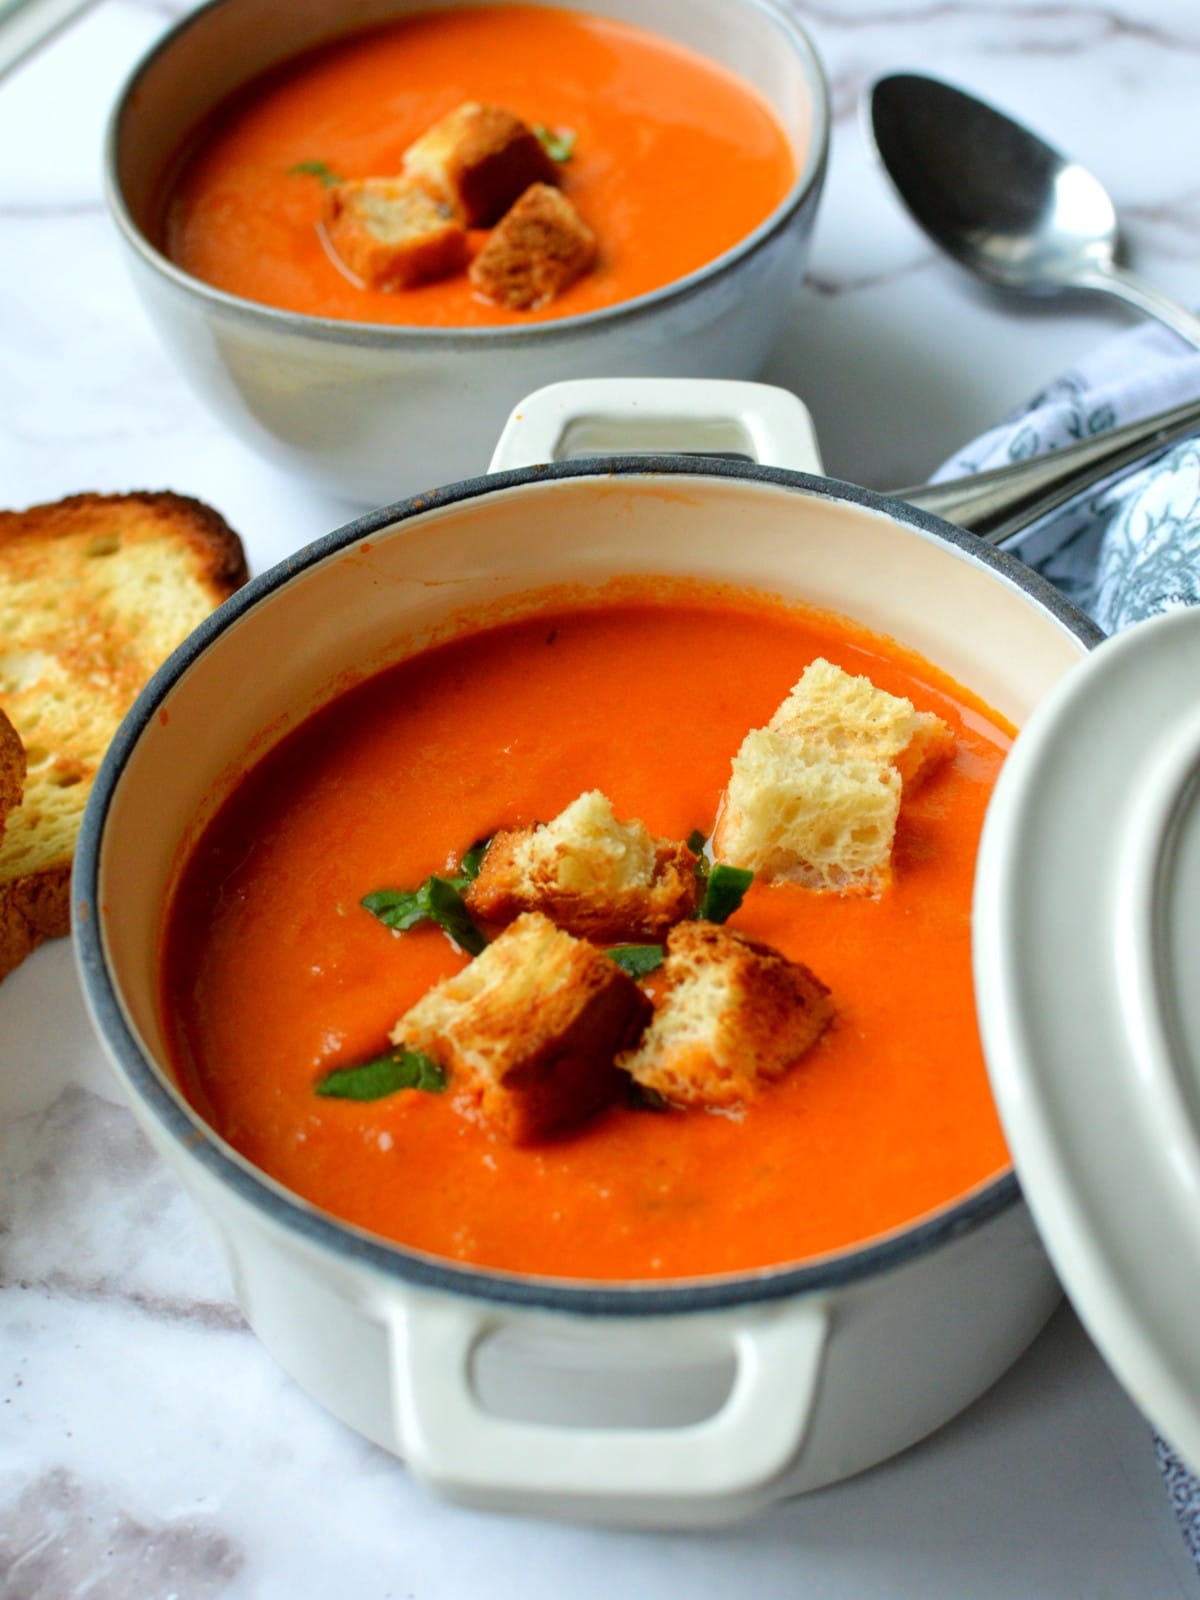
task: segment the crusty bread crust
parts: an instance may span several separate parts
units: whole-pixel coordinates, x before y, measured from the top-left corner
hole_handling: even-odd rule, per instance
[[[26,762],[24,749],[19,733],[0,707],[0,841],[2,841],[8,816],[21,802],[26,772]]]
[[[56,539],[84,535],[94,527],[97,514],[136,508],[170,525],[171,536],[185,543],[193,552],[197,560],[196,578],[210,590],[213,608],[227,598],[248,578],[244,549],[238,535],[215,509],[194,498],[163,490],[105,494],[84,492],[53,502],[39,503],[21,511],[0,511],[0,570],[7,564],[9,541]]]
[[[649,1015],[649,1002],[636,984],[607,956],[558,929],[539,913],[527,913],[511,925],[463,971],[436,985],[399,1020],[391,1035],[392,1043],[430,1055],[448,1071],[450,1091],[461,1108],[476,1112],[503,1137],[518,1145],[542,1140],[584,1121],[615,1099],[623,1081],[614,1064],[614,1056],[633,1042]]]
[[[218,513],[197,500],[164,491],[108,495],[89,493],[0,515],[0,701],[23,746],[27,767],[21,802],[10,811],[0,849],[0,979],[42,941],[68,933],[70,871],[80,819],[97,769],[117,726],[154,670],[188,633],[247,578],[242,542]]]
[[[618,1057],[618,1065],[641,1084],[680,1106],[732,1107],[754,1098],[762,1084],[779,1078],[811,1048],[835,1014],[828,988],[803,964],[790,961],[770,945],[723,926],[701,921],[678,924],[669,936],[652,1019],[637,1048]]]

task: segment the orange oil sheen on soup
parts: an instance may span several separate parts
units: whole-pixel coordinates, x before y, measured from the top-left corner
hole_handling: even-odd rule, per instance
[[[588,609],[555,609],[434,648],[346,693],[284,740],[226,801],[192,853],[168,914],[164,1000],[178,1073],[187,1096],[239,1151],[297,1193],[358,1226],[438,1256],[521,1272],[599,1279],[657,1279],[732,1272],[799,1260],[867,1240],[941,1207],[1009,1165],[977,1037],[970,968],[970,899],[978,832],[1011,730],[929,665],[847,623],[697,584],[665,604],[632,599]],[[957,754],[902,810],[893,887],[879,899],[822,895],[793,886],[756,885],[730,923],[808,964],[832,989],[838,1015],[814,1050],[739,1116],[613,1108],[571,1136],[541,1147],[513,1148],[454,1110],[450,1096],[408,1091],[368,1104],[318,1098],[313,1085],[329,1069],[381,1050],[394,1020],[432,984],[465,961],[435,928],[395,935],[359,906],[362,895],[383,887],[413,887],[483,835],[550,817],[585,789],[603,788],[621,817],[639,816],[656,836],[710,832],[731,759],[748,728],[761,725],[818,653],[941,716],[955,729]]]
[[[166,197],[161,230],[163,249],[184,270],[222,290],[284,310],[364,322],[452,328],[522,323],[598,310],[669,284],[713,260],[751,233],[781,202],[797,175],[792,145],[772,110],[755,90],[717,63],[645,30],[608,19],[553,8],[513,5],[432,10],[311,51],[238,93],[203,126]],[[463,274],[395,292],[357,287],[332,261],[316,229],[323,199],[320,180],[295,168],[316,162],[344,179],[396,175],[406,146],[464,101],[498,104],[530,123],[574,134],[572,153],[561,169],[564,191],[599,237],[598,265],[539,311],[514,312],[481,300]],[[487,236],[476,230],[473,249]]]

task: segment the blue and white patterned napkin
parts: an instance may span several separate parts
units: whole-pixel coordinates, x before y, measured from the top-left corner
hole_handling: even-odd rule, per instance
[[[1109,633],[1146,618],[1200,602],[1200,441],[1181,441],[1115,482],[1093,487],[1034,524],[1009,548],[1043,573]],[[1157,325],[1145,325],[1110,341],[1047,386],[1016,414],[957,452],[933,477],[936,482],[1038,455],[1143,416],[1200,397],[1200,353]],[[1155,1438],[1157,1456],[1168,1494],[1189,1550],[1200,1568],[1200,1483],[1161,1438]]]
[[[1179,444],[1115,483],[1096,486],[1031,527],[1011,549],[1060,587],[1108,633],[1143,618],[1200,602],[1200,439]],[[1015,415],[960,450],[934,476],[934,481],[980,471],[1043,453],[1200,396],[1200,353],[1157,325],[1145,325],[1111,340],[1046,387]]]

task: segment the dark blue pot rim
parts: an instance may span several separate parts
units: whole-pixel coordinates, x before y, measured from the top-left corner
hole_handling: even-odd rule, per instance
[[[1023,592],[1089,649],[1102,640],[1102,632],[1058,590],[1015,558],[930,515],[851,484],[757,464],[674,456],[642,456],[579,460],[476,477],[368,513],[315,541],[252,580],[201,624],[154,675],[119,728],[100,769],[83,818],[72,884],[74,940],[81,979],[94,1019],[130,1088],[185,1154],[267,1218],[308,1242],[401,1282],[486,1302],[594,1316],[653,1316],[711,1311],[832,1290],[894,1269],[973,1230],[1022,1199],[1016,1174],[1008,1170],[961,1200],[916,1224],[866,1244],[798,1265],[671,1283],[601,1283],[541,1278],[453,1264],[381,1240],[336,1219],[272,1183],[228,1147],[176,1094],[145,1053],[125,1018],[105,956],[98,915],[100,858],[108,812],[130,753],[178,680],[217,638],[257,604],[315,565],[347,547],[431,511],[530,483],[597,476],[720,478],[756,482],[873,510],[955,549]]]

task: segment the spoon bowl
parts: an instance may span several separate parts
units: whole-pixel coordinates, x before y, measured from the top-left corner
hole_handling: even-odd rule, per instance
[[[1115,206],[1101,183],[1092,173],[995,108],[939,80],[915,74],[892,74],[875,82],[869,96],[869,125],[876,149],[903,203],[928,236],[972,274],[994,287],[1031,296],[1050,296],[1076,290],[1108,293],[1157,318],[1190,343],[1200,348],[1200,319],[1156,289],[1138,279],[1117,263],[1118,225]]]

